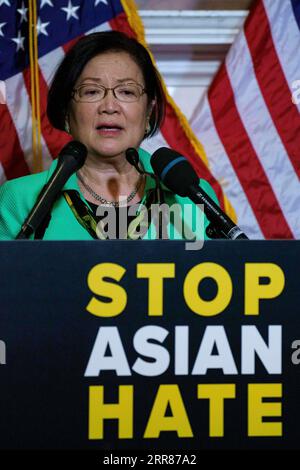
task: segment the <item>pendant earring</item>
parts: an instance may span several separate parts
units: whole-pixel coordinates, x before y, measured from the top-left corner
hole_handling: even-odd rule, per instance
[[[66,118],[65,123],[65,133],[66,131],[69,135],[70,133],[70,128],[68,120]]]
[[[151,127],[149,122],[148,120],[145,131],[145,136],[147,136],[151,131]]]

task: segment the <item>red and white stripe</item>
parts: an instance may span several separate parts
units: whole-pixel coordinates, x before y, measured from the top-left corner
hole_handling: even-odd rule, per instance
[[[299,28],[293,13],[290,1],[273,2],[275,0],[264,0],[265,10],[271,30],[275,49],[288,85],[292,95],[292,82],[300,78],[299,61],[300,39]],[[297,105],[299,112],[300,110],[300,104]]]
[[[230,197],[230,201],[233,205],[236,213],[239,224],[250,238],[264,239],[254,212],[249,202],[245,192],[227,154],[216,128],[210,105],[209,106],[208,97],[204,96],[197,111],[197,118],[193,121],[194,131],[201,136],[201,141],[209,158],[210,169],[215,177],[220,183],[225,194]]]
[[[3,170],[2,181],[24,175],[28,174],[30,172],[27,164],[24,158],[24,154],[20,144],[18,135],[16,131],[10,111],[6,104],[0,104],[0,134],[6,137],[1,140],[0,145],[1,165]]]
[[[236,211],[238,218],[238,223],[251,238],[300,238],[300,224],[298,213],[300,202],[299,176],[300,172],[300,119],[298,107],[292,103],[291,98],[293,81],[300,77],[300,66],[296,52],[299,46],[299,31],[289,2],[276,2],[267,0],[257,2],[215,78],[206,96],[199,104],[192,118],[192,126],[199,139],[203,144],[213,172]]]

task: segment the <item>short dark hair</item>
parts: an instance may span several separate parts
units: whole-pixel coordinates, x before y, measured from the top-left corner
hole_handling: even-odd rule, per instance
[[[161,126],[165,112],[165,97],[160,76],[152,62],[150,55],[146,48],[136,40],[118,31],[107,31],[93,33],[82,38],[67,53],[57,70],[55,74],[48,93],[47,113],[49,120],[53,127],[61,130],[65,130],[65,122],[73,89],[77,80],[86,64],[94,57],[100,54],[111,51],[128,53],[140,68],[143,75],[149,104],[155,99],[155,103],[149,121],[151,129],[147,136],[149,137],[155,134]]]

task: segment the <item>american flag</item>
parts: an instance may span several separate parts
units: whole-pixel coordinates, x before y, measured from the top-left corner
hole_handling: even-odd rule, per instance
[[[299,184],[300,168],[300,89],[300,0],[259,0],[254,3],[249,15],[207,93],[196,108],[191,120],[192,128],[204,146],[213,175],[221,183],[237,214],[238,223],[251,238],[300,238],[300,188]]]
[[[50,126],[46,114],[46,99],[48,88],[55,70],[69,48],[82,36],[93,32],[113,29],[119,30],[145,43],[143,26],[133,0],[43,0],[39,1],[31,0],[26,1],[0,0],[0,79],[6,90],[6,104],[0,104],[0,183],[12,178],[31,173],[37,170],[33,154],[33,142],[32,135],[33,117],[32,79],[30,64],[29,12],[35,1],[38,64],[37,68],[39,97],[40,129],[40,143],[42,156],[41,169],[46,169],[70,138],[66,133],[54,129]],[[201,177],[210,181],[214,188],[223,207],[230,210],[230,205],[223,195],[221,187],[208,168],[203,150],[193,133],[185,117],[176,106],[166,91],[167,99],[167,111],[163,127],[158,135],[143,142],[142,147],[151,152],[162,146],[172,147],[190,159]]]
[[[293,84],[300,80],[299,41],[299,0],[257,0],[254,5],[246,22],[214,80],[207,95],[196,109],[191,122],[192,128],[167,93],[167,114],[161,131],[157,136],[143,142],[142,146],[151,153],[161,146],[172,147],[190,159],[200,176],[208,180],[216,191],[223,208],[233,217],[232,202],[240,227],[252,238],[300,238],[300,224],[297,212],[299,205],[300,136],[299,103],[292,101]],[[143,28],[132,0],[56,0],[26,1],[0,0],[0,102],[6,94],[6,103],[0,105],[0,182],[36,171],[32,140],[33,109],[31,88],[29,30],[29,8],[35,3],[37,7],[36,24],[38,51],[38,80],[41,133],[42,167],[46,169],[70,137],[65,133],[51,128],[46,116],[46,96],[54,71],[66,52],[82,35],[101,30],[117,29],[144,41]]]

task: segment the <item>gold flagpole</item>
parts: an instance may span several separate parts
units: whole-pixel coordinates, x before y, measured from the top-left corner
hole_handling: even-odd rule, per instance
[[[38,57],[38,47],[36,26],[37,22],[36,1],[34,0],[29,0],[29,47],[30,69],[31,100],[32,110],[32,139],[33,161],[33,171],[38,172],[43,169],[42,160],[41,133],[40,103],[39,80]]]

